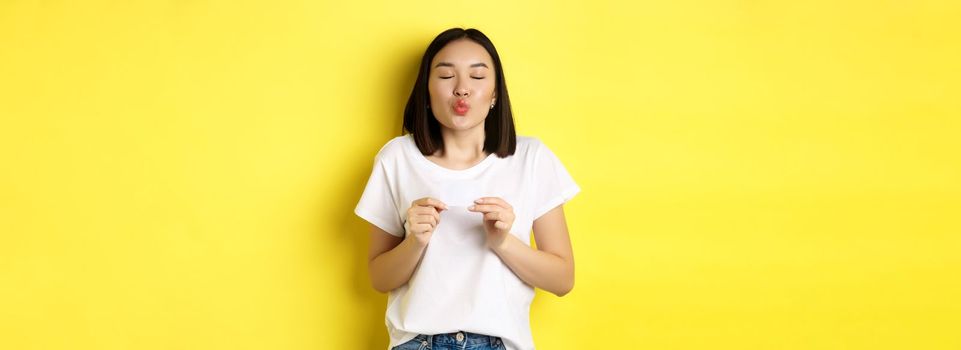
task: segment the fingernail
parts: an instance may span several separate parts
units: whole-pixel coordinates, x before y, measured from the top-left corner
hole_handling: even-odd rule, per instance
[[[473,206],[469,206],[468,209],[470,210],[474,210],[475,206],[471,205]]]
[[[475,203],[482,203],[483,201],[483,199],[479,199],[475,200]]]

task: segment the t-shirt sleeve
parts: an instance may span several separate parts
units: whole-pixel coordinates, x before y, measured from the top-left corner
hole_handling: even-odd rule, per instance
[[[575,182],[569,173],[559,159],[545,144],[538,142],[538,146],[535,155],[534,167],[535,199],[534,219],[538,218],[552,209],[572,199],[576,194],[580,192],[580,188]]]
[[[375,159],[372,171],[365,188],[358,203],[354,209],[354,213],[365,220],[394,236],[400,237],[404,237],[405,231],[402,220],[395,203],[386,165],[379,154]]]

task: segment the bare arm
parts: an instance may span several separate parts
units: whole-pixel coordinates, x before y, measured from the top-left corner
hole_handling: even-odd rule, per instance
[[[492,249],[511,270],[523,281],[533,286],[550,292],[558,296],[563,296],[572,290],[574,283],[574,265],[573,254],[568,231],[562,205],[551,210],[534,221],[533,228],[537,249],[532,248],[513,235],[506,235],[503,241]]]
[[[446,204],[432,198],[426,197],[414,201],[408,210],[405,231],[405,238],[396,237],[384,231],[375,225],[371,225],[371,233],[368,260],[368,267],[372,285],[378,291],[385,293],[399,287],[408,282],[422,257],[434,230],[439,223],[440,218],[438,210],[446,210]]]
[[[368,262],[368,269],[373,288],[382,293],[388,292],[408,282],[417,264],[423,256],[426,246],[420,244],[410,236],[406,239],[394,236],[371,224],[370,243]]]

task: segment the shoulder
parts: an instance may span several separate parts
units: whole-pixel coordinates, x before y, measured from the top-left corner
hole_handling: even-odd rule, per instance
[[[522,154],[528,154],[533,155],[538,153],[540,148],[544,147],[542,141],[538,138],[533,136],[517,135],[516,138],[516,147],[515,154],[519,153]]]
[[[390,161],[403,156],[408,142],[414,142],[409,134],[404,135],[395,137],[389,140],[380,148],[375,157],[376,160],[381,161]]]
[[[545,144],[540,138],[532,136],[523,136],[517,135],[517,143],[516,154],[523,154],[526,158],[533,159],[537,159],[554,156],[553,152],[548,145]]]

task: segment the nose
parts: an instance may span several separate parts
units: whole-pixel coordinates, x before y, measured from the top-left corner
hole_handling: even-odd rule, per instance
[[[469,94],[469,90],[465,87],[459,87],[454,90],[454,95],[458,97],[468,97],[470,93]]]

